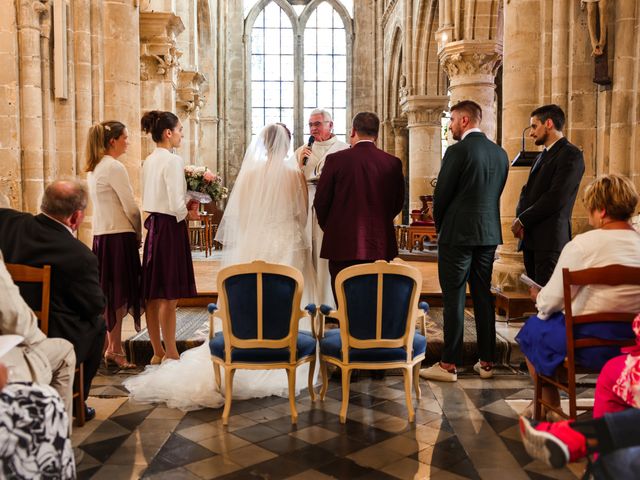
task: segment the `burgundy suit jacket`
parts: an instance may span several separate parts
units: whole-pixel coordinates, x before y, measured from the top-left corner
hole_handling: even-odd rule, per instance
[[[402,209],[404,201],[404,181],[401,160],[377,148],[373,142],[359,142],[351,148],[328,155],[315,193],[314,206],[320,226],[324,232],[320,257],[336,261],[393,259],[398,253],[393,221],[395,217]]]

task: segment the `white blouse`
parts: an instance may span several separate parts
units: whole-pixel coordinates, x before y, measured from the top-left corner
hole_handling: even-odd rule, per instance
[[[544,320],[556,312],[564,310],[564,302],[562,269],[578,270],[615,264],[636,267],[640,267],[640,234],[634,230],[610,230],[596,229],[577,236],[564,247],[550,280],[539,293],[536,304],[538,311],[538,317]],[[631,285],[612,286],[598,285],[589,285],[582,287],[572,287],[572,309],[575,314],[594,313],[600,311],[633,311],[640,312],[640,287]]]
[[[93,206],[93,234],[98,235],[128,232],[135,232],[139,240],[141,236],[141,218],[140,211],[134,197],[133,192],[126,169],[122,163],[107,155],[102,158],[93,171],[88,173],[87,177],[90,195]]]
[[[183,159],[164,148],[157,147],[144,161],[142,173],[142,210],[151,213],[161,213],[175,216],[177,222],[184,220],[188,213],[186,205],[186,184]]]

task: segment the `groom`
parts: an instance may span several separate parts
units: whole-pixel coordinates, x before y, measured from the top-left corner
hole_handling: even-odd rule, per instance
[[[382,259],[389,261],[398,255],[393,219],[401,211],[404,201],[404,179],[400,160],[376,147],[375,142],[378,136],[379,117],[373,112],[360,112],[353,118],[350,136],[351,148],[328,155],[315,194],[314,204],[319,224],[324,232],[320,257],[328,259],[333,295],[335,300],[335,278],[340,271],[350,266]]]

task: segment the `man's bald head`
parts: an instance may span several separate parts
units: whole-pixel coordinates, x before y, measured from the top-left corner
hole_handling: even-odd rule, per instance
[[[87,187],[84,182],[76,179],[66,179],[64,180],[56,180],[47,186],[42,199],[41,208],[42,212],[54,218],[63,222],[77,212],[86,210],[88,199]]]

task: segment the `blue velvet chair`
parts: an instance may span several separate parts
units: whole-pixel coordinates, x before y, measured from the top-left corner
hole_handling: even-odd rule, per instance
[[[376,261],[375,263],[357,265],[345,269],[339,273],[336,279],[337,311],[325,305],[321,305],[320,338],[320,352],[323,386],[319,397],[324,400],[328,385],[327,364],[334,364],[342,370],[342,404],[340,414],[340,422],[345,423],[348,405],[351,373],[355,369],[386,369],[399,368],[403,370],[405,391],[409,420],[414,422],[415,414],[411,397],[412,383],[418,400],[421,396],[419,384],[419,369],[426,352],[426,339],[424,335],[415,332],[416,321],[424,323],[423,318],[429,308],[425,301],[420,304],[421,309],[417,308],[422,280],[421,272],[403,262]],[[323,315],[338,319],[340,328],[323,332]]]
[[[209,304],[210,322],[210,338],[209,343],[217,386],[221,387],[220,367],[225,369],[225,404],[222,417],[223,425],[227,425],[232,401],[232,388],[235,369],[285,369],[287,373],[292,424],[297,422],[297,412],[295,406],[295,370],[304,363],[310,363],[308,386],[312,401],[314,401],[313,376],[315,368],[317,342],[315,332],[298,332],[298,323],[303,316],[310,315],[313,331],[316,309],[314,305],[307,306],[307,312],[300,309],[303,281],[302,273],[293,267],[257,261],[251,263],[229,266],[219,271],[217,278],[219,304]],[[214,332],[214,316],[222,319],[222,332]]]

